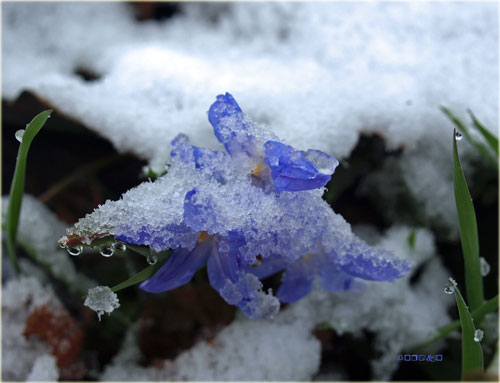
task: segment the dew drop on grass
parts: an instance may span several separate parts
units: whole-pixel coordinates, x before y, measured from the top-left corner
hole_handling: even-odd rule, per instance
[[[83,250],[83,247],[79,245],[80,246],[68,246],[67,249],[68,253],[73,256],[77,256],[81,254]]]
[[[462,140],[463,136],[461,132],[457,131],[455,133],[455,139],[458,141]]]
[[[453,285],[448,284],[444,287],[444,291],[445,293],[450,295],[453,294],[455,289]]]
[[[111,246],[106,246],[101,249],[100,254],[104,257],[111,257],[114,253],[114,248]]]
[[[453,294],[457,285],[456,281],[452,278],[451,277],[448,279],[448,283],[447,283],[444,288],[444,292],[449,295]]]
[[[484,333],[481,329],[477,329],[474,333],[474,341],[477,342],[478,342],[482,341]]]
[[[126,243],[120,242],[115,242],[112,244],[112,248],[116,251],[123,252],[125,252],[127,248],[125,244]]]
[[[483,277],[489,274],[490,270],[490,266],[486,260],[482,257],[480,257],[480,266],[481,274]]]
[[[147,256],[147,261],[149,265],[155,265],[157,262],[158,261],[156,256],[152,254],[151,254]]]
[[[24,129],[20,129],[15,132],[15,138],[20,142],[22,142],[23,134],[24,136],[25,131]]]

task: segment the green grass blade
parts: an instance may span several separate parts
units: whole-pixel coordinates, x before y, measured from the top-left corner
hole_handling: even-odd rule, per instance
[[[16,254],[16,239],[19,217],[24,189],[27,158],[28,153],[31,143],[46,122],[53,110],[47,110],[34,117],[32,121],[28,124],[22,137],[22,141],[19,147],[14,174],[11,186],[8,206],[6,216],[7,245],[10,259],[15,270],[19,273],[20,270]]]
[[[483,371],[483,355],[481,346],[479,342],[474,341],[474,334],[476,329],[471,315],[458,288],[455,288],[455,296],[457,303],[462,331],[462,379],[466,380],[467,376],[471,376],[476,373]]]
[[[453,136],[453,169],[454,191],[458,216],[460,237],[464,260],[467,298],[472,310],[476,309],[482,305],[484,300],[482,275],[480,269],[479,248],[477,226],[476,218],[473,204],[460,163],[454,129]]]
[[[164,263],[168,259],[171,252],[169,251],[165,253],[162,253],[157,256],[158,260],[156,264],[148,266],[130,278],[123,282],[111,288],[112,291],[116,293],[116,292],[128,287],[138,284],[146,280],[155,274]]]
[[[495,153],[498,159],[499,153],[499,145],[498,138],[496,137],[485,128],[478,120],[472,112],[471,110],[468,110],[468,112],[471,117],[473,121],[474,126],[477,128],[490,147]]]
[[[460,328],[460,320],[455,321],[450,323],[438,329],[437,334],[431,338],[417,345],[412,347],[412,350],[422,349],[432,344],[437,341],[446,337],[446,336]],[[492,312],[498,311],[498,295],[491,299],[486,302],[476,310],[472,311],[471,315],[475,323],[480,324],[484,318],[485,315]]]
[[[441,109],[446,116],[451,120],[465,137],[478,151],[485,158],[493,165],[496,167],[498,166],[497,160],[490,151],[487,146],[472,137],[469,130],[466,125],[461,122],[459,118],[454,115],[450,110],[445,107],[441,106]]]

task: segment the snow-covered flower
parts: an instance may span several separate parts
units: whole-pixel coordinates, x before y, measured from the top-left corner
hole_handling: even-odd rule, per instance
[[[228,303],[238,306],[247,316],[257,318],[271,317],[279,310],[279,302],[294,302],[309,293],[317,277],[324,289],[333,291],[346,290],[359,283],[356,278],[379,281],[392,281],[404,275],[411,266],[387,251],[371,248],[353,234],[348,223],[322,199],[323,187],[330,179],[338,163],[334,157],[316,150],[301,151],[282,143],[270,132],[255,123],[244,113],[231,95],[219,95],[207,114],[216,137],[226,147],[224,152],[191,145],[187,136],[180,134],[172,142],[171,162],[167,174],[153,183],[147,182],[125,193],[120,201],[108,202],[78,222],[62,241],[69,245],[78,242],[91,243],[94,238],[113,236],[117,240],[132,244],[149,246],[154,251],[173,249],[172,254],[153,277],[142,283],[141,288],[150,292],[167,291],[189,282],[195,272],[206,264],[210,283]],[[284,269],[283,283],[276,296],[262,290],[261,279]]]

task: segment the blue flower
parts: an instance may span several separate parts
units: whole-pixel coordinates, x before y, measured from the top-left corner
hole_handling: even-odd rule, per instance
[[[107,203],[79,222],[73,232],[91,242],[90,237],[111,234],[118,240],[132,244],[148,246],[155,251],[173,249],[171,256],[151,278],[141,284],[143,290],[156,293],[171,290],[189,282],[197,270],[206,265],[210,283],[228,303],[237,306],[248,316],[254,318],[271,318],[279,309],[279,302],[293,303],[309,293],[315,284],[331,291],[349,290],[361,285],[361,280],[392,281],[404,275],[411,266],[385,250],[371,248],[352,233],[349,224],[322,199],[323,187],[329,180],[339,162],[334,157],[317,150],[300,151],[280,142],[273,134],[258,126],[244,113],[231,95],[227,93],[218,97],[207,114],[216,137],[225,147],[225,152],[192,146],[187,136],[181,134],[172,141],[171,163],[167,174],[153,183],[144,183],[124,194],[121,200]],[[274,297],[271,291],[264,292],[261,280],[278,272],[283,272],[282,283]]]
[[[330,179],[338,163],[336,158],[320,151],[316,150],[301,151],[277,141],[269,140],[263,143],[263,147],[259,148],[256,138],[248,127],[251,126],[249,119],[244,114],[232,95],[227,94],[217,96],[217,100],[211,107],[208,113],[209,120],[214,129],[215,136],[223,144],[230,155],[242,153],[255,157],[262,157],[263,161],[253,173],[261,176],[264,171],[265,163],[270,169],[270,173],[275,189],[278,194],[284,191],[297,191],[315,189],[324,186]]]

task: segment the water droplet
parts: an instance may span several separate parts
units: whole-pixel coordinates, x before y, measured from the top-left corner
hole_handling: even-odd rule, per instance
[[[451,277],[448,279],[448,283],[445,285],[444,290],[445,293],[450,295],[453,294],[457,285],[456,281],[452,278]]]
[[[116,242],[112,244],[112,246],[115,251],[124,252],[125,252],[127,248],[125,243],[121,242]]]
[[[151,254],[147,256],[147,261],[149,265],[155,265],[157,262],[158,261],[156,256],[153,254]]]
[[[480,257],[480,267],[481,273],[483,277],[489,274],[490,270],[490,266],[486,260],[482,257]]]
[[[481,329],[477,329],[474,333],[474,341],[476,342],[480,342],[483,338],[484,333]]]
[[[114,248],[111,246],[106,246],[101,249],[100,254],[104,257],[111,257],[114,253]]]
[[[23,134],[24,136],[25,131],[24,129],[20,129],[15,132],[15,138],[20,142],[22,142]]]
[[[445,293],[450,295],[453,294],[455,289],[453,285],[448,284],[444,287],[444,291]]]
[[[455,133],[455,139],[458,141],[462,140],[463,136],[461,132],[457,131]]]
[[[68,246],[67,249],[68,253],[73,256],[77,256],[81,254],[83,250],[83,247],[80,245],[76,246]]]

